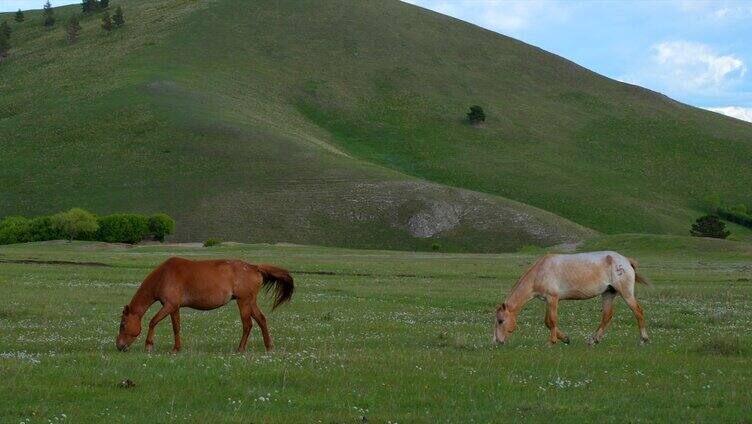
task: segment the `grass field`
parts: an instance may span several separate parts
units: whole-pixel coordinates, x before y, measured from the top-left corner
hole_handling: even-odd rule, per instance
[[[566,60],[524,43],[396,0],[374,1],[236,0],[112,0],[125,8],[126,27],[105,35],[97,15],[83,17],[81,39],[73,46],[65,41],[62,25],[70,14],[80,11],[79,5],[56,8],[59,26],[43,29],[40,12],[30,12],[22,25],[11,21],[13,50],[0,67],[0,214],[51,214],[77,205],[99,213],[165,211],[179,221],[174,241],[195,241],[213,237],[250,242],[285,242],[352,247],[427,250],[436,242],[446,251],[514,251],[527,244],[546,245],[589,238],[588,228],[607,234],[630,232],[686,235],[692,221],[705,211],[702,198],[715,193],[731,204],[751,204],[752,125],[674,102],[658,94],[599,76]],[[489,118],[480,129],[462,121],[471,104],[482,104]],[[733,226],[733,238],[750,238],[750,230]],[[430,239],[414,235],[416,225],[434,232]]]
[[[596,239],[583,248],[612,248],[639,259],[642,271],[656,283],[654,289],[637,288],[645,310],[652,343],[640,347],[634,317],[621,300],[605,340],[595,348],[585,342],[600,320],[599,299],[560,304],[560,325],[572,338],[572,344],[547,348],[542,303],[534,300],[523,312],[510,344],[501,348],[491,347],[492,310],[519,276],[542,251],[499,255],[442,254],[350,250],[300,246],[236,245],[205,249],[182,246],[122,247],[78,242],[0,246],[0,422],[373,422],[573,422],[750,422],[752,415],[752,332],[752,248],[748,244],[676,237],[622,236]],[[270,314],[268,301],[263,303],[278,350],[265,354],[257,327],[252,332],[250,353],[233,353],[241,332],[237,309],[233,304],[212,312],[183,311],[183,353],[170,355],[171,329],[167,320],[158,328],[155,354],[143,352],[143,334],[129,353],[117,352],[114,345],[120,311],[150,269],[169,256],[242,258],[252,262],[270,262],[292,269],[297,289],[292,303]],[[117,384],[128,377],[136,386],[122,389]]]

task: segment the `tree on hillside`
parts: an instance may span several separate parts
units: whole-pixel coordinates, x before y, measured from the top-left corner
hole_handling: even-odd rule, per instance
[[[85,210],[78,208],[73,208],[66,212],[59,213],[53,217],[55,224],[66,237],[71,241],[82,235],[95,233],[99,229],[99,225],[95,215]]]
[[[96,0],[82,0],[82,4],[81,4],[83,13],[87,13],[97,11],[99,8],[99,2]]]
[[[20,9],[16,12],[15,17],[15,21],[19,23],[24,21],[25,20],[25,16],[22,10]]]
[[[72,43],[76,42],[80,34],[81,28],[78,15],[74,14],[69,19],[66,28],[66,32],[68,41]]]
[[[109,0],[100,0],[99,3],[100,8],[105,9],[109,7]]]
[[[113,28],[113,23],[111,18],[109,12],[105,11],[102,17],[102,29],[108,32],[112,30]]]
[[[112,18],[113,19],[113,23],[116,28],[119,28],[123,26],[125,22],[122,7],[118,6]]]
[[[467,114],[468,121],[472,124],[478,124],[485,121],[486,116],[481,106],[475,105],[470,107],[470,111]]]
[[[43,7],[44,25],[45,27],[53,27],[56,21],[54,14],[54,10],[51,5],[50,0],[47,0]]]
[[[695,223],[691,226],[690,234],[695,237],[707,237],[725,239],[730,235],[730,232],[725,229],[725,223],[716,216],[714,215],[706,215],[697,219]]]

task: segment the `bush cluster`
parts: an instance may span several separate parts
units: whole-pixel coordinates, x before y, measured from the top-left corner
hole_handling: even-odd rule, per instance
[[[699,217],[691,227],[690,234],[695,237],[707,237],[725,239],[730,235],[730,232],[725,229],[725,223],[716,216],[714,215],[704,215],[706,216]]]
[[[6,244],[63,239],[97,241],[134,244],[149,239],[160,241],[164,241],[165,237],[173,233],[175,228],[175,222],[169,215],[161,213],[150,216],[136,214],[122,213],[102,216],[98,216],[79,208],[76,208],[53,215],[28,218],[21,216],[10,216],[0,220],[0,244]]]

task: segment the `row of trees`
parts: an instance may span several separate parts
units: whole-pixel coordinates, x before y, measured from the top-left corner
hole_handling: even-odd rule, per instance
[[[85,14],[103,10],[102,21],[101,26],[103,30],[108,32],[121,27],[125,24],[125,20],[122,7],[118,6],[115,11],[115,13],[111,16],[108,10],[109,4],[109,0],[82,0],[82,8]],[[12,31],[10,25],[4,20],[0,26],[0,62],[8,55],[11,48],[10,38]],[[79,16],[74,13],[69,19],[65,27],[66,35],[69,42],[75,42],[78,38],[82,29]],[[48,27],[52,27],[56,24],[55,12],[49,0],[47,0],[43,7],[44,26]],[[16,12],[15,19],[16,23],[21,23],[25,21],[25,14],[20,9]]]
[[[85,14],[103,11],[101,28],[108,32],[121,27],[125,24],[125,19],[122,7],[118,6],[112,16],[109,12],[109,0],[82,0],[82,9]],[[72,42],[75,42],[80,34],[81,29],[79,16],[74,13],[69,19],[65,27],[67,39]],[[50,0],[47,0],[43,7],[43,24],[47,27],[53,27],[57,21],[54,9],[51,4]],[[5,53],[10,49],[9,36],[4,38],[0,37],[0,56]],[[25,21],[25,15],[23,11],[19,9],[16,13],[15,18],[16,22],[21,23]],[[3,41],[6,45],[3,50]],[[4,21],[3,25],[8,25]]]
[[[121,27],[124,25],[125,21],[122,8],[118,5],[114,15],[110,16],[109,12],[105,10],[102,16],[102,22],[101,26],[103,30],[108,32]],[[79,16],[75,14],[70,17],[66,26],[66,34],[69,42],[75,42],[79,37],[81,29]],[[93,2],[99,4],[102,2]],[[96,6],[88,6],[92,8]],[[92,10],[99,10],[97,9],[89,9]]]
[[[75,208],[53,215],[28,218],[21,216],[12,216],[4,218],[0,223],[0,244],[7,244],[64,239],[75,240],[101,241],[115,243],[127,243],[132,244],[149,239],[161,241],[174,232],[175,222],[170,216],[161,213],[149,216],[138,214],[128,214],[124,213],[101,216],[97,216],[81,208]]]

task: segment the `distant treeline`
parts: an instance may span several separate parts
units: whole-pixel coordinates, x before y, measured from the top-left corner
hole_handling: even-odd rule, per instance
[[[730,206],[725,202],[721,200],[720,196],[714,194],[705,198],[705,202],[710,212],[727,221],[732,222],[752,229],[752,209],[743,204],[734,206]]]
[[[21,216],[9,216],[0,221],[0,244],[7,244],[64,239],[75,240],[100,241],[114,243],[127,243],[131,244],[146,240],[164,241],[165,237],[173,233],[175,226],[175,221],[166,214],[160,213],[149,216],[140,214],[123,213],[101,216],[97,216],[85,210],[78,208],[74,208],[68,211],[52,215],[29,218]]]
[[[752,228],[752,215],[746,212],[737,209],[733,209],[725,207],[718,207],[716,211],[717,215],[721,218],[728,221],[750,228]]]

